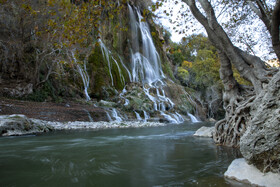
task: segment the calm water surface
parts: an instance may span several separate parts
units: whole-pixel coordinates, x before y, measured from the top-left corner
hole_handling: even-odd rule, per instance
[[[232,160],[239,156],[238,150],[228,148],[216,147],[210,139],[193,137],[194,131],[206,123],[202,123],[192,124],[186,123],[178,125],[169,125],[164,127],[133,129],[111,129],[99,131],[76,131],[58,132],[35,136],[9,137],[4,137],[0,138],[0,186],[118,186],[122,187],[127,186],[225,186],[242,186],[244,185],[223,179],[223,174]]]

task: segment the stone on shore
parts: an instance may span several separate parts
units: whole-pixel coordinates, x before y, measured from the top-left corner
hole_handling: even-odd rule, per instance
[[[150,127],[165,126],[167,123],[151,122],[127,121],[120,122],[116,121],[106,122],[102,121],[96,122],[84,122],[80,121],[70,122],[55,122],[29,118],[24,115],[0,115],[0,136],[13,136],[30,134],[34,134],[51,131],[56,130],[76,130],[89,129],[93,129],[97,130],[98,129],[121,128],[133,128]]]
[[[270,172],[266,173],[263,173],[254,166],[252,165],[247,164],[247,163],[244,158],[239,158],[241,159],[235,159],[231,164],[226,172],[225,172],[224,176],[227,178],[239,181],[240,182],[248,183],[252,185],[269,187],[273,187],[280,186],[280,174]]]
[[[209,138],[213,137],[213,132],[214,134],[215,127],[207,127],[203,126],[197,130],[194,135],[194,136],[205,137],[209,137]]]
[[[47,132],[53,130],[53,127],[49,125],[43,123],[42,121],[38,122],[37,123],[32,120],[28,118],[24,115],[15,114],[13,115],[6,115],[0,116],[0,136],[22,135],[29,134]]]

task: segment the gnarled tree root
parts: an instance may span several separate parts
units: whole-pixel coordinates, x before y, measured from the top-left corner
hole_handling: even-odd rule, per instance
[[[255,98],[255,96],[249,97],[251,98],[240,100],[241,99],[235,100],[236,101],[230,103],[227,108],[228,108],[225,119],[223,119],[219,121],[215,124],[215,132],[213,137],[216,144],[223,145],[235,147],[239,147],[240,138],[244,133],[245,132],[247,127],[247,123],[250,119],[250,113],[249,113],[251,105]]]

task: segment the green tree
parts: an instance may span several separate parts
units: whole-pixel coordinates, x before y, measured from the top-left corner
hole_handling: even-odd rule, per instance
[[[3,72],[2,78],[25,82],[32,83],[34,89],[38,90],[51,78],[55,85],[55,78],[70,76],[69,74],[73,74],[75,79],[79,66],[83,66],[92,52],[100,36],[101,21],[114,19],[114,15],[121,13],[125,7],[127,1],[101,0],[74,1],[66,0],[50,0],[46,1],[28,0],[16,1],[18,0],[0,0],[0,15],[2,19],[0,21],[0,68]],[[117,29],[123,29],[120,25]]]
[[[206,88],[219,82],[219,61],[218,57],[217,52],[214,46],[213,47],[206,36],[200,35],[192,35],[181,40],[180,44],[172,44],[172,47],[170,57],[174,64],[179,66],[177,72],[177,78],[185,85],[197,90],[205,90]]]

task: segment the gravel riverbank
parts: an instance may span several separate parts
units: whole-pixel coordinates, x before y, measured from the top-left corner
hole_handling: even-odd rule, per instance
[[[98,122],[84,122],[80,121],[68,122],[58,122],[41,120],[37,119],[29,118],[24,115],[15,114],[13,115],[0,115],[0,136],[14,136],[30,134],[34,134],[41,133],[58,130],[67,130],[90,129],[94,129],[98,130],[98,129],[121,128],[134,128],[149,127],[164,126],[168,124],[156,122],[140,122],[136,121],[120,122],[115,121],[109,122],[100,121]]]

